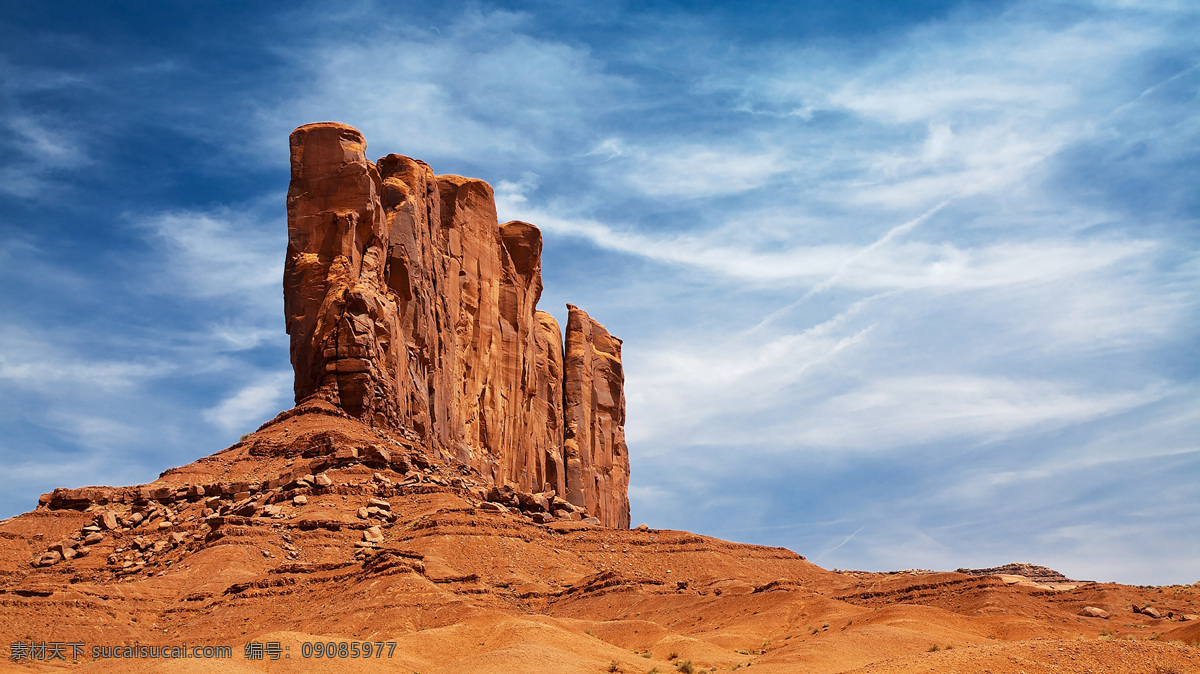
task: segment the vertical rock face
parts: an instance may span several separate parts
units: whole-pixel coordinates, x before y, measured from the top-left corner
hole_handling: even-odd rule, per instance
[[[628,528],[630,520],[628,496],[629,464],[623,429],[625,409],[620,340],[610,335],[605,328],[575,306],[568,305],[569,315],[566,333],[566,355],[564,365],[564,413],[565,419],[564,452],[566,464],[566,498],[575,505],[586,506],[589,512],[597,513],[604,526]]]
[[[298,400],[316,395],[335,402],[352,415],[380,425],[397,421],[395,376],[402,354],[398,349],[396,309],[392,294],[387,292],[385,275],[388,234],[378,196],[381,179],[374,165],[365,158],[366,142],[357,130],[343,125],[325,123],[300,127],[291,136],[292,177],[287,202],[289,241],[284,277],[285,313]]]
[[[611,527],[628,527],[628,456],[623,434],[624,402],[619,340],[572,305],[564,356],[562,332],[553,317],[536,309],[542,291],[540,230],[524,221],[498,224],[492,188],[484,181],[435,173],[425,163],[392,153],[374,164],[365,158],[366,142],[358,131],[342,124],[320,123],[300,127],[291,136],[292,179],[288,197],[289,242],[284,280],[285,310],[298,403],[315,395],[336,404],[349,414],[375,426],[405,429],[431,449],[453,456],[500,484],[509,483],[524,491],[556,490]]]

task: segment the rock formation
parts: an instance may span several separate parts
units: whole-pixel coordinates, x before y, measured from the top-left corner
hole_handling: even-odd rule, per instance
[[[373,426],[405,430],[431,451],[453,456],[499,485],[510,484],[524,492],[554,491],[610,527],[629,527],[628,456],[624,440],[624,403],[619,341],[585,313],[570,305],[565,358],[561,329],[552,316],[536,309],[541,292],[541,231],[527,222],[498,223],[492,188],[483,181],[451,175],[437,176],[425,163],[392,153],[373,164],[365,155],[366,141],[356,129],[333,122],[302,126],[291,134],[291,183],[288,195],[289,242],[284,277],[285,312],[295,378],[296,403],[318,398]]]
[[[623,370],[621,364],[620,340],[610,335],[604,327],[573,305],[569,305],[565,366],[564,393],[565,430],[563,446],[566,463],[566,493],[568,501],[591,511],[623,518],[600,517],[605,526],[629,527],[629,505],[627,495],[629,463],[623,428],[624,420]]]

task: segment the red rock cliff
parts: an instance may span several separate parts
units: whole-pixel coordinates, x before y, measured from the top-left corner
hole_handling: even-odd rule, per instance
[[[566,344],[555,318],[536,309],[541,293],[541,232],[524,221],[498,224],[492,188],[483,181],[450,175],[437,176],[425,163],[392,153],[373,164],[365,157],[366,141],[355,128],[333,122],[301,126],[291,136],[292,178],[288,196],[289,241],[284,280],[285,312],[295,378],[296,403],[319,396],[369,424],[406,430],[432,451],[446,453],[473,467],[499,485],[512,484],[526,493],[553,490],[612,527],[629,527],[628,455],[624,440],[624,402],[619,340],[581,311],[570,305]]]

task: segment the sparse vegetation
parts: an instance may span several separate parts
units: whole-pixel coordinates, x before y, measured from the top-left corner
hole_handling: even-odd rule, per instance
[[[596,635],[590,629],[586,629],[585,628],[584,633],[590,636],[595,637]]]
[[[936,644],[934,644],[927,648],[927,652],[936,652],[940,650],[940,647]]]
[[[680,655],[675,651],[671,651],[669,654],[667,659],[670,661],[677,659]]]
[[[676,664],[676,670],[682,674],[695,674],[694,668],[690,660],[686,660]]]
[[[607,672],[614,673],[620,672],[622,671],[620,666],[615,660],[611,660],[606,670]]]

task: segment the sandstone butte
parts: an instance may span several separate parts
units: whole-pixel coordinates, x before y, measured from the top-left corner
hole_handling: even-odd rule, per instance
[[[61,488],[43,496],[34,510],[0,522],[0,647],[4,669],[27,671],[72,663],[96,671],[684,672],[740,670],[775,672],[1200,672],[1200,586],[1149,587],[1076,581],[1034,564],[1011,564],[984,570],[877,572],[824,570],[794,552],[642,526],[630,529],[620,341],[582,311],[571,307],[564,337],[553,317],[539,311],[541,237],[533,224],[497,222],[492,191],[484,181],[435,174],[422,162],[394,154],[370,163],[362,135],[346,125],[323,123],[302,127],[292,134],[284,296],[297,404],[230,447],[138,486]],[[230,646],[229,660],[95,659],[93,648],[181,646]],[[65,662],[12,658],[53,652],[62,643]],[[333,642],[336,657],[318,657],[313,644]]]

